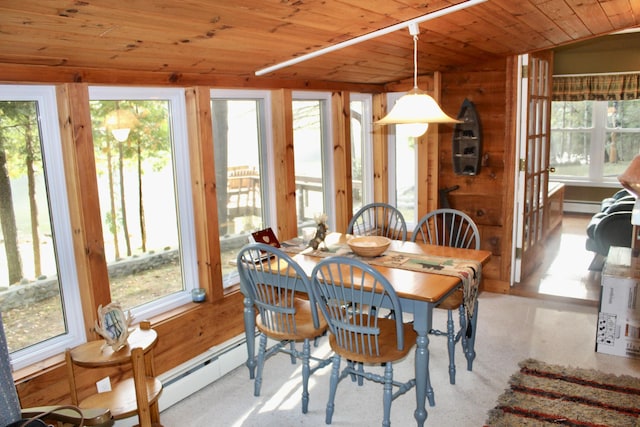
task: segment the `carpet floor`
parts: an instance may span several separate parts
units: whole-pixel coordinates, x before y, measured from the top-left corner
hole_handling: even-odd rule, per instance
[[[427,426],[477,427],[484,425],[490,411],[508,386],[511,375],[518,370],[518,363],[531,357],[552,364],[598,370],[616,375],[625,374],[640,378],[640,360],[608,355],[595,352],[597,308],[579,304],[486,293],[479,296],[479,322],[476,346],[477,356],[471,372],[467,371],[464,357],[459,350],[456,354],[457,373],[455,386],[448,383],[446,340],[441,337],[430,337],[430,369],[436,404],[428,409]],[[261,396],[253,396],[253,381],[249,379],[247,367],[241,366],[207,387],[169,408],[161,408],[161,422],[166,427],[214,426],[259,427],[324,426],[330,369],[326,367],[316,372],[310,379],[310,401],[308,414],[301,414],[300,364],[291,365],[288,355],[279,354],[266,362]],[[382,386],[368,381],[361,388],[345,379],[338,388],[332,426],[374,426],[382,424]],[[393,401],[390,422],[395,426],[414,426],[415,396],[413,390]],[[411,378],[413,374],[413,351],[406,359],[394,365],[394,377],[400,379]],[[319,357],[331,355],[328,345],[324,339],[312,352]],[[447,316],[445,310],[436,310],[433,325],[443,327]]]

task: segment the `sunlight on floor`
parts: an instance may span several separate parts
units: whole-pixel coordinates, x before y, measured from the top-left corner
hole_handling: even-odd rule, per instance
[[[557,287],[557,279],[554,278],[552,281],[546,281],[542,278],[539,288],[539,292],[543,294],[558,296],[581,299],[588,299],[588,291],[584,285],[585,284],[574,280],[568,280],[564,282],[562,287]]]
[[[301,405],[300,401],[302,390],[299,379],[302,373],[296,370],[294,375],[284,384],[278,390],[265,404],[261,409],[260,412],[270,412],[279,409],[290,410]]]
[[[301,363],[298,359],[296,362],[296,368],[292,370],[286,382],[279,387],[257,412],[262,413],[267,413],[275,411],[289,411],[301,409],[301,403],[302,389],[300,379],[302,375],[301,370]],[[327,343],[320,349],[316,348],[312,343],[313,356],[310,362],[312,372],[318,364],[318,359],[322,360],[330,357],[332,353],[330,348]],[[309,379],[308,389],[310,395],[314,395],[314,390],[317,386],[318,379],[312,374]],[[263,376],[269,376],[268,367],[270,361],[265,361],[265,372]],[[286,354],[277,354],[272,357],[287,358]],[[263,378],[263,387],[265,386],[264,381],[274,381],[274,378]],[[319,369],[322,370],[331,370],[331,364]]]
[[[590,290],[588,285],[589,275],[593,273],[588,270],[593,254],[585,249],[585,243],[586,237],[584,232],[574,234],[569,231],[562,233],[560,244],[557,254],[545,273],[541,275],[539,287],[539,292],[544,294],[582,299],[592,299],[594,294],[593,289]]]
[[[241,427],[250,419],[256,416],[256,409],[258,413],[268,413],[280,410],[283,411],[290,411],[294,410],[301,405],[300,399],[302,390],[300,386],[301,367],[293,371],[287,381],[279,387],[263,405],[258,408],[252,407],[250,411],[242,415],[238,414],[238,421],[231,426],[234,427]],[[269,378],[269,372],[263,374],[263,387],[265,386],[264,381],[274,381],[274,378]],[[310,377],[309,388],[311,389],[315,383]],[[267,370],[268,360],[264,366]],[[277,355],[280,357],[286,357],[283,355]],[[253,384],[251,390],[253,394]],[[265,374],[267,377],[265,380]]]

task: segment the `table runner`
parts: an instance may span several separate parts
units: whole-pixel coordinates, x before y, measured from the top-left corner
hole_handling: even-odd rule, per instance
[[[482,263],[475,261],[430,255],[406,253],[388,250],[378,257],[361,257],[352,252],[347,243],[330,245],[324,250],[314,250],[294,241],[283,243],[281,248],[286,252],[293,254],[304,252],[305,255],[321,257],[322,258],[339,255],[358,259],[368,264],[414,271],[453,276],[460,278],[463,285],[463,299],[468,320],[472,318],[479,291],[482,269]],[[471,322],[467,321],[467,337],[471,336]]]

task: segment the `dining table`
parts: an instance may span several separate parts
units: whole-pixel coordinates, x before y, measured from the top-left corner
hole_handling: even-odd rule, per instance
[[[480,269],[490,260],[491,252],[484,250],[466,249],[404,241],[392,240],[388,249],[381,255],[373,259],[360,258],[371,265],[389,280],[399,297],[403,313],[411,313],[413,320],[413,328],[417,334],[415,354],[416,406],[414,417],[418,426],[423,426],[427,416],[426,401],[429,400],[429,406],[435,406],[435,399],[429,376],[429,332],[432,328],[433,309],[455,291],[465,286],[462,278],[446,270],[443,266],[468,262],[476,269]],[[310,278],[313,269],[324,257],[337,255],[357,257],[349,248],[347,242],[353,235],[334,232],[327,235],[321,247],[315,250],[305,245],[299,237],[282,243],[280,249],[289,253]],[[254,377],[255,363],[255,313],[252,299],[241,282],[240,287],[244,297],[244,319],[248,358],[246,364],[249,370],[250,378]],[[472,329],[464,351],[469,371],[475,357],[475,338],[478,322],[478,304],[475,300],[471,320]],[[416,261],[419,268],[406,268],[402,263],[407,260]],[[480,278],[481,271],[476,271]]]

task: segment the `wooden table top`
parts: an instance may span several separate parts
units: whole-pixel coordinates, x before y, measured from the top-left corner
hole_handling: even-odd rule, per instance
[[[128,345],[116,352],[108,345],[104,346],[106,340],[101,340],[91,341],[73,348],[70,352],[74,363],[79,366],[89,367],[110,366],[116,365],[127,362],[131,359],[131,349],[139,347],[145,352],[152,348],[157,341],[157,335],[156,331],[152,329],[144,330],[137,327],[130,333],[127,340]]]
[[[393,286],[399,297],[414,300],[430,302],[436,302],[440,300],[456,286],[461,283],[458,277],[439,274],[431,270],[420,272],[397,268],[376,265],[372,266],[381,273]],[[489,251],[482,250],[464,249],[410,242],[392,241],[388,250],[410,254],[444,257],[476,261],[485,265],[489,260],[491,255]],[[294,256],[295,261],[299,264],[309,276],[315,265],[324,258],[305,253],[301,253]],[[340,233],[330,233],[325,240],[328,245],[343,244],[352,236]]]

